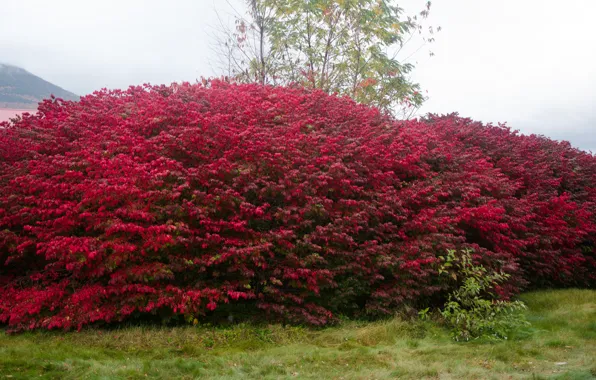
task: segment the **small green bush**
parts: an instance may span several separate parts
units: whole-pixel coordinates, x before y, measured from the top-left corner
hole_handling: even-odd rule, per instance
[[[453,250],[449,250],[447,255],[441,258],[442,263],[439,268],[439,275],[446,275],[450,276],[459,283],[459,287],[448,295],[448,299],[440,313],[444,323],[452,330],[452,337],[457,341],[467,341],[479,338],[485,338],[498,340],[507,339],[511,332],[529,326],[523,313],[527,306],[522,301],[506,301],[498,299],[495,289],[497,285],[506,281],[509,275],[494,271],[490,272],[483,266],[474,264],[471,254],[472,250],[464,250],[459,254]]]

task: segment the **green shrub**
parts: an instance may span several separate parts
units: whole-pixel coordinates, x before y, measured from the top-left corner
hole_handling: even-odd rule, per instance
[[[449,250],[447,255],[441,258],[442,263],[439,268],[439,275],[449,275],[460,285],[455,290],[449,294],[448,299],[440,313],[443,321],[452,331],[452,337],[457,341],[467,341],[481,337],[496,340],[507,339],[511,332],[529,326],[523,313],[527,306],[522,301],[510,301],[500,300],[495,291],[497,286],[507,280],[509,276],[503,272],[489,271],[484,267],[473,263],[472,250],[464,250],[459,254],[453,250]]]

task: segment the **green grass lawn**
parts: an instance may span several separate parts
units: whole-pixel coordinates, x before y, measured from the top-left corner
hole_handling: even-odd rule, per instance
[[[58,378],[62,379],[163,378],[173,379],[216,378],[226,379],[241,378],[275,379],[284,378],[348,379],[427,378],[452,379],[516,379],[521,378],[596,379],[596,290],[561,290],[526,293],[521,297],[529,307],[527,314],[532,330],[510,341],[458,343],[451,341],[448,332],[429,322],[405,322],[397,318],[380,322],[346,322],[338,326],[319,330],[297,327],[239,325],[231,327],[178,327],[174,328],[132,327],[114,330],[88,329],[78,333],[40,332],[12,335],[0,334],[0,379]]]

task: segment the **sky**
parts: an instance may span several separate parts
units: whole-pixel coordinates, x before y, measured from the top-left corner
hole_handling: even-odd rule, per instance
[[[424,46],[421,40],[414,39],[407,45],[401,58],[416,65],[412,78],[427,92],[428,100],[419,113],[457,113],[484,122],[504,122],[526,134],[541,134],[559,140],[569,140],[575,147],[596,152],[596,33],[592,19],[596,12],[596,0],[509,0],[489,1],[467,0],[434,0],[427,24],[442,28],[434,44]],[[226,0],[0,0],[0,62],[17,65],[80,96],[101,88],[125,88],[131,85],[145,83],[159,84],[200,78],[218,74],[213,49],[220,18],[228,23],[231,10]],[[405,0],[398,3],[409,15],[423,9],[424,0]]]

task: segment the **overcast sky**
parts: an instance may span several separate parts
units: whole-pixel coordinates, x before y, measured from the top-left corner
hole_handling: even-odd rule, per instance
[[[596,0],[509,0],[489,1],[467,0],[434,0],[429,24],[443,28],[430,48],[436,55],[430,59],[427,46],[422,48],[409,60],[418,65],[413,76],[428,93],[429,99],[421,111],[439,113],[455,112],[486,122],[505,122],[524,133],[543,134],[553,138],[570,140],[575,146],[596,152],[596,32],[593,21],[596,11]],[[224,19],[229,9],[224,0],[0,0],[0,62],[18,65],[66,89],[81,95],[103,87],[120,88],[147,82],[156,84],[193,79],[216,74],[212,50],[214,28],[218,26],[216,8]],[[423,8],[424,0],[408,0],[400,3],[409,15]],[[406,54],[417,50],[420,43],[414,40]]]

